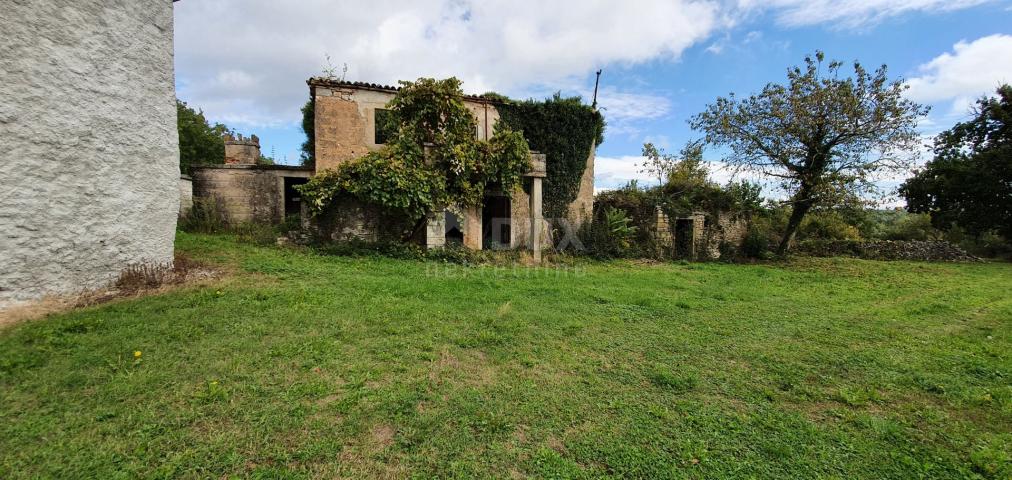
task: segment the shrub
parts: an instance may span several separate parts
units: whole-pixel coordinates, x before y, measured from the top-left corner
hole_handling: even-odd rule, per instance
[[[313,247],[316,252],[325,255],[360,257],[361,256],[383,256],[393,258],[419,260],[425,258],[425,249],[419,245],[394,241],[372,242],[356,239],[354,240],[335,242],[331,241],[318,243]]]
[[[624,250],[629,249],[632,236],[637,232],[637,227],[631,225],[632,220],[627,216],[624,210],[610,208],[605,210],[605,218],[609,235],[618,247]]]
[[[1008,260],[1012,260],[1012,242],[993,232],[986,232],[978,236],[967,234],[961,227],[954,226],[944,233],[945,240],[959,246],[972,254],[982,257]]]
[[[659,249],[654,236],[654,226],[658,202],[655,191],[640,189],[634,182],[622,188],[598,194],[595,198],[594,209],[599,215],[611,209],[620,210],[629,220],[628,225],[635,228],[628,238],[629,243],[621,253],[613,252],[607,256],[631,256],[635,255],[657,257],[663,257],[665,253]],[[597,241],[604,241],[604,245],[608,245],[607,232],[601,231],[602,236]],[[591,243],[587,244],[588,248],[592,247]]]
[[[888,240],[916,240],[923,241],[941,239],[941,233],[932,226],[930,214],[904,214],[895,221],[885,226],[881,235],[882,238]]]
[[[180,229],[187,232],[198,233],[223,233],[228,231],[228,220],[226,211],[221,204],[220,198],[215,197],[210,198],[194,198],[192,207],[188,213],[180,219],[179,224]]]
[[[756,259],[767,258],[770,254],[770,234],[757,225],[751,225],[744,238],[741,249],[742,253],[747,257]]]
[[[853,225],[848,222],[841,213],[834,211],[821,211],[817,212],[813,212],[806,216],[798,232],[798,239],[802,241],[807,240],[860,240],[861,236],[859,230]]]
[[[625,210],[611,207],[596,208],[591,222],[585,223],[578,234],[588,254],[598,258],[620,258],[637,256],[641,253],[633,241],[635,233],[640,230],[633,225]]]

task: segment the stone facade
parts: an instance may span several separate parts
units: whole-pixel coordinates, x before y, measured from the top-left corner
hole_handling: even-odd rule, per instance
[[[596,146],[592,145],[576,198],[570,204],[568,208],[568,219],[574,229],[578,229],[583,222],[591,219],[594,201],[594,166],[595,162]]]
[[[376,111],[385,109],[396,93],[396,88],[377,85],[335,81],[315,78],[308,81],[314,103],[315,149],[317,171],[334,168],[342,162],[359,157],[370,151],[381,147],[376,138]],[[481,139],[490,138],[499,115],[491,101],[477,97],[465,97],[464,104],[473,112],[478,123],[476,135]]]
[[[129,264],[163,264],[172,262],[178,202],[179,161],[173,67],[173,4],[169,1],[99,0],[5,0],[0,3],[0,99],[0,156],[0,183],[4,190],[0,211],[0,305],[106,286]]]
[[[346,161],[354,159],[382,146],[377,129],[377,112],[383,110],[396,94],[396,89],[387,86],[313,78],[308,81],[314,103],[316,171],[334,168]],[[540,196],[534,203],[524,190],[517,190],[508,201],[508,212],[506,217],[496,219],[488,218],[489,212],[482,208],[463,210],[450,206],[448,212],[441,212],[431,219],[422,243],[430,247],[441,247],[445,242],[444,235],[455,227],[462,230],[464,246],[479,249],[488,244],[488,233],[482,230],[494,225],[497,229],[508,223],[509,238],[505,246],[514,248],[533,245],[530,230],[532,214],[531,205],[536,203],[540,219]],[[575,230],[584,220],[589,219],[593,208],[594,186],[594,148],[591,148],[577,198],[570,205],[568,219]],[[477,120],[476,138],[489,139],[500,117],[494,100],[466,95],[463,100]],[[544,176],[546,158],[533,151],[536,172],[530,172],[525,180],[529,189],[535,181],[539,183]],[[357,230],[343,225],[343,232],[331,232],[324,234],[333,238],[342,238]],[[549,228],[540,220],[542,226],[538,245],[548,240]],[[485,202],[503,197],[502,193],[489,192]],[[361,210],[351,209],[348,213],[356,219]],[[376,236],[369,233],[368,238]]]
[[[291,188],[291,184],[302,184],[311,176],[312,170],[308,168],[275,165],[228,164],[224,165],[194,167],[192,172],[193,184],[193,197],[199,201],[213,201],[228,223],[238,224],[247,222],[277,224],[284,221],[286,214],[299,214],[301,207],[296,203],[301,200]]]

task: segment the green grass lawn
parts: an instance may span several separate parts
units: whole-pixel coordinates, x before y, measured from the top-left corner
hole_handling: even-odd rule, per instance
[[[770,478],[774,477],[899,478],[1012,478],[1012,264],[891,263],[841,259],[799,260],[783,265],[587,263],[564,271],[460,267],[396,259],[331,257],[236,243],[225,237],[179,234],[177,248],[198,260],[226,265],[236,272],[229,278],[158,295],[118,301],[17,325],[0,332],[0,477],[127,478],[509,477]]]

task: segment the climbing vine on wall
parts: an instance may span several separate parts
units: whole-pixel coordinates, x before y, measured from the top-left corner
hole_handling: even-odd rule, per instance
[[[544,182],[544,213],[547,218],[562,218],[567,216],[568,206],[577,196],[591,149],[602,142],[605,123],[600,113],[582,102],[580,97],[563,97],[558,93],[543,101],[530,100],[522,101],[512,101],[497,94],[486,94],[486,97],[502,101],[502,105],[495,105],[500,114],[500,123],[513,131],[521,132],[532,150],[539,151],[547,156],[547,176]]]
[[[493,184],[500,185],[505,192],[512,192],[521,184],[522,174],[530,168],[528,145],[521,134],[508,128],[497,128],[492,138],[486,141],[475,139],[477,121],[464,103],[459,79],[453,78],[439,80],[423,78],[413,82],[399,82],[403,86],[387,106],[390,111],[387,120],[390,131],[396,132],[391,140],[382,148],[353,161],[343,163],[336,169],[319,173],[300,189],[312,213],[319,213],[329,206],[342,194],[348,194],[364,202],[402,212],[415,219],[446,205],[477,206],[481,203],[486,187]]]

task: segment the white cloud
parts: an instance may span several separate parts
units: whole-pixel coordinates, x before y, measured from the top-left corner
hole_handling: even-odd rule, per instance
[[[744,44],[749,44],[761,40],[763,37],[763,33],[760,31],[751,31],[747,33],[742,42]]]
[[[605,88],[599,94],[599,105],[610,122],[617,122],[642,119],[654,119],[666,116],[671,111],[671,102],[667,97],[660,95],[634,93],[618,91],[612,88]]]
[[[642,172],[646,158],[638,155],[627,155],[618,157],[606,156],[596,156],[595,161],[595,187],[599,190],[607,190],[621,187],[633,180],[637,181],[642,186],[650,186],[657,185],[658,179],[650,174]],[[725,184],[729,181],[748,180],[754,182],[760,182],[761,178],[754,174],[737,173],[723,162],[717,161],[707,161],[706,163],[711,180],[720,184]],[[769,185],[763,185],[768,196],[774,189]]]
[[[997,34],[977,39],[972,42],[961,41],[955,44],[952,52],[947,52],[918,67],[919,76],[909,79],[910,88],[907,94],[908,98],[920,102],[951,102],[949,116],[958,116],[966,114],[974,99],[980,96],[992,93],[1000,84],[1012,82],[1012,35],[1003,35]]]
[[[774,10],[779,23],[789,26],[806,26],[829,23],[841,28],[859,28],[873,25],[887,18],[913,12],[937,12],[957,10],[991,2],[993,0],[738,0],[738,7],[746,11],[755,10]]]
[[[180,97],[205,110],[212,119],[252,126],[294,124],[299,118],[299,108],[308,96],[307,77],[320,74],[328,53],[338,67],[347,62],[349,79],[391,84],[401,79],[456,76],[464,81],[465,89],[474,94],[493,89],[508,94],[561,89],[586,92],[588,75],[597,68],[621,68],[654,60],[676,60],[686,48],[705,41],[715,54],[727,47],[728,32],[757,12],[770,12],[786,25],[832,24],[856,26],[906,12],[954,10],[982,3],[987,0],[644,0],[632,4],[623,0],[374,0],[367,2],[348,0],[200,0],[175,3],[176,71]],[[636,121],[669,115],[672,103],[662,94],[636,94],[603,86],[601,100],[615,132],[639,132]],[[747,33],[744,41],[759,41],[759,33]]]
[[[461,78],[468,92],[479,93],[488,90],[510,91],[570,83],[604,65],[626,66],[659,58],[677,58],[684,49],[709,36],[718,26],[717,3],[704,0],[643,0],[632,8],[622,1],[446,0],[421,0],[410,2],[375,0],[370,2],[317,0],[282,2],[271,0],[182,1],[176,4],[176,62],[181,98],[205,109],[212,117],[257,125],[298,120],[298,107],[308,98],[307,77],[320,74],[327,53],[337,65],[348,63],[348,79],[384,83],[427,76]],[[607,103],[611,117],[663,116],[670,105],[664,97],[649,97],[613,91]]]
[[[595,176],[595,187],[605,189],[618,188],[633,180],[637,180],[643,185],[656,185],[657,179],[641,172],[645,157],[639,156],[623,156],[619,157],[597,156],[595,160],[594,170]]]

